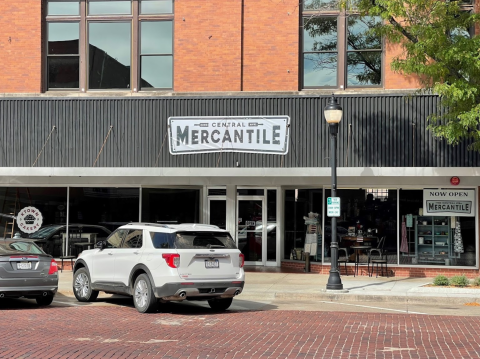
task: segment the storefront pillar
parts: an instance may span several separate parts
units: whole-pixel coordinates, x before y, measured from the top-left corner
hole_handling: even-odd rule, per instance
[[[237,216],[236,212],[237,212],[237,185],[227,185],[226,188],[226,229],[232,236],[236,241],[236,234]]]

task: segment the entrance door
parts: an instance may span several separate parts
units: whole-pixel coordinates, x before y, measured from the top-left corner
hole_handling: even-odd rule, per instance
[[[246,264],[255,265],[265,265],[266,261],[265,221],[266,213],[263,196],[238,196],[237,201],[237,211],[238,217],[237,230],[237,234],[236,238],[238,247],[245,257]]]

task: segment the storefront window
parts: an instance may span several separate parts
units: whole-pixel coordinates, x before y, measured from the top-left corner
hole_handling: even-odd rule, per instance
[[[392,264],[397,264],[397,189],[338,189],[337,194],[341,201],[341,215],[337,220],[337,240],[340,248],[347,248],[348,254],[353,254],[351,247],[359,243],[375,248],[380,247],[388,252],[388,262]],[[324,234],[325,238],[324,249],[324,262],[331,263],[330,253],[331,235],[331,217],[325,217],[325,223]],[[331,189],[325,190],[325,203],[331,195]],[[369,251],[365,251],[362,255],[367,255]]]
[[[276,190],[267,190],[267,261],[276,261],[276,251],[277,247],[276,242],[277,216],[276,214],[277,206]]]
[[[142,221],[146,222],[179,224],[182,223],[199,223],[200,193],[200,189],[186,189],[164,188],[142,188]]]
[[[48,248],[56,247],[58,254],[61,247],[60,229],[65,228],[67,208],[67,188],[63,187],[46,187],[42,188],[20,187],[1,187],[0,192],[0,237],[7,238],[13,237],[16,233],[20,233],[21,237],[33,239],[40,246],[48,252]],[[28,207],[33,207],[37,209],[41,215],[41,221],[22,221],[14,220],[1,215],[7,215],[18,216],[22,209]],[[27,224],[27,228],[19,228],[19,222],[21,226]],[[38,223],[39,229],[34,228]]]
[[[440,189],[420,189],[416,190],[399,190],[400,206],[400,216],[401,224],[399,233],[400,243],[400,264],[416,265],[467,266],[475,266],[476,262],[475,255],[475,191],[471,189],[444,190]]]
[[[305,253],[308,249],[313,261],[321,261],[322,255],[321,231],[322,213],[322,189],[295,189],[285,191],[285,239],[284,246],[285,259],[301,260],[305,260]]]

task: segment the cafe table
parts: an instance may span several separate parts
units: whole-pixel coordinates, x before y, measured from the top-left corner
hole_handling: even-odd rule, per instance
[[[377,236],[344,236],[343,235],[342,240],[356,242],[372,242],[379,239],[378,238]]]

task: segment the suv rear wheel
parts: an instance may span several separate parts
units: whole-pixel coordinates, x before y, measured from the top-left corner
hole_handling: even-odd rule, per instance
[[[231,305],[233,300],[233,298],[224,298],[220,299],[216,299],[208,300],[209,306],[215,311],[224,311],[228,309]]]
[[[133,298],[134,304],[137,310],[141,313],[147,313],[151,312],[156,308],[157,304],[157,300],[154,295],[152,286],[148,277],[146,274],[142,274],[137,277],[134,285]]]

